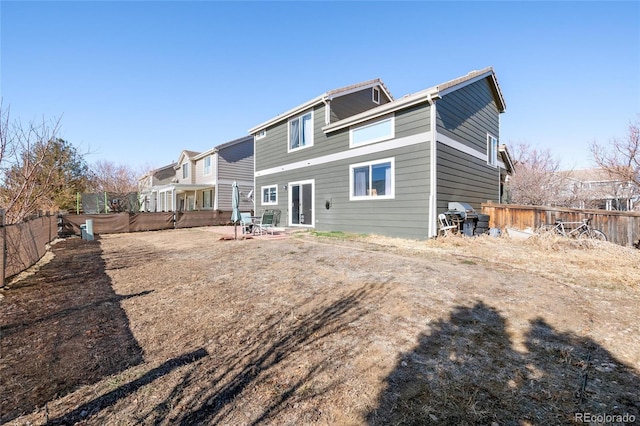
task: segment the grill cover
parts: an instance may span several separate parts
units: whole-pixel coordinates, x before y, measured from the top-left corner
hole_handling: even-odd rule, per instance
[[[463,219],[467,220],[472,219],[477,219],[478,215],[471,205],[461,202],[448,202],[448,209],[450,213],[454,213],[460,215]]]

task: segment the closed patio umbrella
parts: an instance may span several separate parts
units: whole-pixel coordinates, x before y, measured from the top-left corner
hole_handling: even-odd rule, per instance
[[[234,238],[237,239],[237,223],[241,217],[239,207],[240,196],[239,195],[239,189],[236,181],[234,181],[232,185],[232,213],[231,220],[234,224]]]

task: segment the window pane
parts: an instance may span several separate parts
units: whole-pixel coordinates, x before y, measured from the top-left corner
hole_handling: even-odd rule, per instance
[[[269,201],[269,190],[270,189],[267,188],[263,189],[263,201],[264,203],[268,203]]]
[[[391,186],[391,178],[390,174],[391,170],[391,163],[382,163],[382,164],[371,165],[372,171],[372,191],[371,195],[389,195]]]
[[[274,203],[277,201],[276,198],[276,188],[271,188],[270,191],[270,201]]]
[[[366,143],[370,141],[381,140],[393,137],[392,121],[390,118],[379,122],[368,125],[352,130],[352,145],[356,145]]]
[[[302,117],[302,132],[301,145],[304,146],[310,144],[312,136],[313,131],[312,126],[311,114],[308,114]]]
[[[290,123],[290,147],[291,149],[298,148],[300,145],[299,126],[299,122],[296,118],[296,120],[292,120]]]
[[[354,196],[364,196],[368,195],[369,185],[369,166],[361,167],[352,169],[354,174],[353,180],[354,184],[353,193]]]

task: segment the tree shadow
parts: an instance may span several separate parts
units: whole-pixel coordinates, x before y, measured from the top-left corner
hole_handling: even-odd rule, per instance
[[[124,299],[142,296],[148,292],[131,295],[116,295],[112,287],[110,278],[105,272],[105,266],[99,241],[84,241],[78,238],[70,238],[51,247],[54,257],[50,262],[42,266],[38,272],[11,285],[3,291],[4,298],[0,304],[0,340],[2,360],[0,407],[0,423],[11,420],[73,390],[82,385],[94,383],[105,376],[114,374],[144,361],[142,351],[130,330],[128,317],[119,302]]]
[[[317,306],[306,315],[293,318],[291,314],[279,312],[266,317],[261,328],[244,337],[240,349],[213,354],[209,363],[186,373],[164,401],[151,409],[145,417],[145,423],[180,425],[233,423],[231,412],[237,409],[237,401],[260,386],[272,388],[273,396],[266,401],[256,402],[252,412],[244,413],[242,424],[253,424],[268,423],[280,412],[294,403],[311,400],[320,393],[325,392],[332,384],[325,384],[323,388],[316,388],[310,384],[314,378],[331,366],[330,353],[313,352],[318,356],[304,371],[297,371],[294,377],[283,377],[291,373],[289,365],[296,360],[299,353],[319,345],[329,336],[345,331],[351,324],[364,316],[368,311],[361,304],[374,290],[369,286],[348,293],[329,304],[316,300],[307,300],[308,305]],[[180,406],[180,411],[171,409]]]
[[[631,415],[640,420],[638,393],[640,381],[636,371],[616,359],[607,351],[589,338],[558,332],[540,318],[532,322],[526,337],[527,353],[516,352],[505,328],[505,319],[493,308],[480,302],[472,307],[459,306],[454,309],[448,320],[440,320],[419,336],[417,346],[411,351],[403,354],[393,372],[388,376],[386,389],[380,395],[377,407],[367,415],[368,424],[376,425],[454,424],[459,425],[491,424],[495,422],[502,425],[545,424],[565,424],[578,423],[580,413],[596,413],[614,415]]]

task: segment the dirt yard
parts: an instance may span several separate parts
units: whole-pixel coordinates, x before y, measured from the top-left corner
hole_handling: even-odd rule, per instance
[[[290,425],[319,424],[342,425],[444,424],[526,425],[581,424],[585,413],[599,416],[606,424],[640,423],[640,250],[587,241],[567,240],[450,237],[426,241],[304,232],[282,237],[262,237],[236,241],[220,240],[224,228],[210,227],[167,231],[106,235],[93,242],[72,238],[56,242],[44,260],[0,292],[1,360],[0,424],[164,425],[220,424],[229,425]]]

